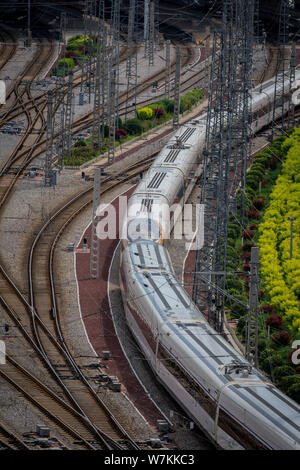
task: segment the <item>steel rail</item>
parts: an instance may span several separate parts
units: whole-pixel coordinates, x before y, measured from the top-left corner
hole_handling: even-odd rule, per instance
[[[53,243],[50,248],[49,261],[48,259],[49,267],[50,297],[52,300],[52,309],[55,322],[55,328],[60,343],[63,347],[65,352],[65,356],[71,366],[77,374],[79,374],[82,380],[88,388],[100,405],[106,409],[114,423],[126,437],[130,442],[133,448],[138,448],[129,435],[112,413],[110,412],[105,404],[95,392],[75,362],[70,352],[64,339],[59,320],[53,274],[53,259],[54,249],[57,241],[65,229],[73,219],[87,207],[91,204],[92,198],[89,196],[93,189],[93,186],[85,190],[74,197],[62,206],[49,218],[41,228],[34,240],[30,250],[28,268],[28,274],[30,290],[30,301],[33,309],[38,315],[38,310],[34,307],[35,300],[33,274],[33,261],[36,248],[39,241],[47,229],[55,220],[75,203],[80,202],[80,207],[75,209],[60,228],[55,237]],[[143,161],[126,168],[126,172],[134,170],[133,174],[128,175],[116,183],[113,182],[109,187],[102,189],[102,195],[118,185],[132,179],[135,175],[140,173],[141,168],[148,167],[154,158],[148,158]],[[105,178],[102,183],[102,187],[106,183],[117,177],[122,176],[123,171],[115,175]],[[82,204],[81,199],[88,194],[89,200]],[[34,333],[38,335],[36,327]]]
[[[0,451],[1,449],[1,445],[7,449],[10,450],[30,450],[30,448],[25,443],[20,435],[8,428],[7,425],[2,422],[0,422]]]
[[[27,301],[24,296],[20,291],[12,280],[5,271],[1,264],[0,270],[5,278],[13,288],[15,292],[22,301],[27,308],[28,312],[32,312],[33,310],[31,306]],[[34,312],[36,320],[43,329],[44,329],[45,333],[52,337],[52,341],[56,342],[57,347],[61,350],[63,345],[56,341],[52,334],[39,318],[35,312]],[[31,338],[26,331],[27,338],[35,347],[37,352],[41,353],[44,360],[47,364],[49,366],[47,359],[40,349],[38,344]],[[92,187],[85,189],[85,191],[80,193],[76,198],[73,198],[72,202],[75,200],[79,200],[83,195],[88,193],[92,191]],[[139,173],[142,165],[140,161],[139,164],[133,165],[131,168],[137,167],[137,171],[126,178],[128,179],[132,178],[134,175]],[[3,297],[0,297],[1,304],[7,309],[5,310],[10,310],[10,315],[12,315],[12,310],[8,305]],[[59,213],[64,209],[71,204],[70,200],[69,203],[62,208]],[[106,438],[107,440],[111,439],[109,435],[108,437],[105,433],[101,432]],[[105,190],[108,190],[116,186],[116,184],[113,184]],[[106,182],[107,181],[113,180],[113,176],[106,178]],[[132,447],[137,448],[133,440],[132,442]],[[120,448],[115,442],[114,444],[114,448]],[[115,176],[121,176],[123,172],[121,172]],[[148,162],[152,161],[152,159],[148,159]],[[109,441],[113,443],[113,439]],[[118,420],[114,423],[117,424]],[[119,180],[117,184],[120,184]],[[20,325],[20,321],[18,325]]]
[[[15,54],[16,53],[17,45],[13,36],[10,31],[2,29],[0,33],[0,37],[2,37],[3,43],[0,53],[1,58],[0,71],[2,70]],[[9,44],[6,44],[5,36],[8,36],[9,40]]]

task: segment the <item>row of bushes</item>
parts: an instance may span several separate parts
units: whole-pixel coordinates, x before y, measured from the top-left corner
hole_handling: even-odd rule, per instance
[[[277,180],[271,196],[271,201],[259,229],[259,240],[261,264],[261,270],[272,302],[289,321],[291,328],[300,331],[300,245],[299,241],[300,217],[300,129],[297,129],[290,138],[285,141],[282,147],[288,152],[280,175]],[[287,217],[296,217],[294,224],[293,251],[293,257],[290,261],[290,222]]]
[[[163,99],[163,100],[137,110],[137,117],[122,122],[121,118],[118,118],[115,123],[115,134],[116,146],[121,145],[119,144],[140,135],[150,129],[172,118],[172,114],[174,110],[174,101],[171,99]],[[99,152],[92,148],[92,138],[90,137],[85,141],[80,141],[75,144],[71,156],[66,157],[64,161],[65,165],[72,166],[78,166],[95,157]],[[183,95],[182,99],[186,97],[195,105],[202,100],[204,94],[201,90],[195,89]],[[104,143],[100,153],[106,153],[108,145],[109,128],[106,124],[101,131],[104,138]]]
[[[63,76],[69,73],[73,69],[77,66],[82,64],[82,61],[88,60],[88,57],[96,55],[96,45],[94,39],[89,37],[88,35],[84,36],[83,34],[78,34],[71,37],[68,41],[66,47],[65,53],[65,57],[59,60],[56,68],[50,74],[58,76]]]
[[[284,173],[286,167],[290,166],[287,160],[291,145],[291,140],[281,137],[274,141],[272,145],[256,156],[246,178],[246,208],[245,219],[247,224],[246,229],[242,230],[239,220],[234,216],[230,217],[228,228],[228,238],[227,267],[228,271],[237,270],[250,271],[250,264],[251,248],[260,244],[260,238],[263,225],[273,199],[273,188],[280,172]],[[289,330],[290,322],[283,312],[281,306],[274,302],[262,269],[261,271],[260,290],[259,345],[259,365],[268,374],[281,390],[300,403],[300,386],[299,367],[291,361],[292,350],[291,345],[294,339],[299,338],[299,332]],[[249,276],[238,278],[229,275],[226,282],[226,287],[229,292],[245,304],[249,304]],[[238,318],[237,331],[241,338],[245,338],[246,331],[247,309],[236,303],[226,301],[229,309],[230,315]],[[276,206],[282,217],[287,216],[285,203],[281,202]],[[268,260],[271,264],[267,265],[269,272],[275,271],[272,261]],[[292,140],[299,140],[297,130]],[[291,166],[299,172],[297,165]],[[283,168],[280,161],[285,161]],[[262,263],[262,250],[260,250],[261,261]],[[300,153],[298,149],[298,163]]]
[[[128,135],[135,136],[141,135],[144,131],[156,126],[171,118],[174,111],[174,100],[166,98],[161,100],[146,107],[138,108],[137,111],[137,117],[127,120],[123,123],[119,122],[118,128],[124,129]],[[202,100],[205,94],[197,88],[186,93],[181,99],[181,101],[188,96],[188,97],[192,96],[194,106]],[[146,124],[147,121],[153,121],[149,124]],[[119,133],[121,139],[124,137]],[[119,140],[117,136],[115,137]]]
[[[149,120],[154,118],[158,119],[165,118],[167,113],[174,113],[174,100],[170,99],[164,99],[156,103],[152,104],[146,107],[139,108],[137,111],[137,118],[141,120]],[[204,96],[204,92],[199,89],[195,89],[188,91],[185,95],[181,97],[180,102],[180,113],[190,110],[195,106],[202,100]]]

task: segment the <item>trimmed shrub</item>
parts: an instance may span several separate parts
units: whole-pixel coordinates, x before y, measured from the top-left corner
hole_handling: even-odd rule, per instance
[[[66,58],[71,58],[75,60],[79,58],[80,58],[80,56],[79,52],[75,51],[74,51],[70,50],[72,51],[67,51],[65,55]]]
[[[249,228],[251,231],[256,230],[259,228],[256,224],[251,224],[249,227]]]
[[[157,119],[165,118],[166,116],[164,109],[160,107],[156,107],[158,108],[154,108],[153,111],[154,117]]]
[[[138,135],[142,134],[143,130],[142,126],[138,119],[129,119],[131,120],[127,120],[124,124],[124,127],[127,132],[132,135]]]
[[[261,365],[263,370],[269,374],[270,374],[273,369],[274,371],[274,368],[281,367],[281,366],[285,367],[284,364],[284,359],[279,355],[281,354],[269,354],[266,358],[262,360]],[[269,348],[267,351],[269,352]]]
[[[259,354],[259,358],[261,362],[262,361],[271,357],[274,353],[274,352],[270,347],[266,347],[266,348],[262,350]],[[283,358],[282,361],[279,365],[283,363]]]
[[[240,258],[246,261],[249,261],[251,257],[251,252],[244,251],[240,254]]]
[[[280,345],[282,346],[286,346],[290,343],[291,339],[291,335],[287,332],[283,331],[281,332],[276,334],[272,337],[275,343]]]
[[[254,208],[253,208],[249,210],[246,214],[249,219],[260,219],[262,217],[260,213]]]
[[[121,140],[127,137],[128,135],[127,131],[125,129],[119,128],[115,130],[115,139],[120,141]]]
[[[149,107],[143,107],[138,109],[137,110],[137,115],[139,119],[144,120],[152,119],[153,115],[153,110]]]
[[[244,230],[242,233],[242,238],[245,239],[251,239],[255,236],[254,235],[253,231],[249,230]]]
[[[78,140],[80,141],[76,141],[74,145],[74,147],[86,147],[87,145],[87,143],[83,140]]]
[[[67,71],[70,71],[75,67],[75,63],[73,58],[67,58],[63,59],[60,59],[58,62],[58,66],[61,70],[62,69],[65,67]]]
[[[271,315],[266,318],[266,325],[278,330],[281,329],[282,321],[282,316],[279,316]]]
[[[276,307],[273,305],[263,305],[265,306],[261,306],[260,310],[265,313],[272,313],[276,312]]]
[[[254,208],[258,210],[262,210],[265,206],[266,204],[266,200],[263,198],[257,198],[259,197],[252,199],[252,204]]]
[[[165,98],[160,102],[164,107],[167,113],[173,113],[174,111],[174,101],[171,99]]]

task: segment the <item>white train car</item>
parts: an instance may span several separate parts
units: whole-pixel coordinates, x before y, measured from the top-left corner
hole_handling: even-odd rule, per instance
[[[256,370],[207,324],[206,320],[176,280],[167,252],[162,245],[169,225],[167,210],[175,203],[183,204],[187,199],[201,171],[201,155],[204,148],[206,128],[206,115],[189,123],[175,132],[135,191],[128,204],[128,217],[124,225],[125,241],[121,258],[120,280],[127,321],[150,364],[159,379],[191,417],[221,449],[300,449],[300,406],[284,395],[260,373]],[[275,80],[271,79],[251,92],[253,119],[252,127],[254,133],[269,124],[273,117],[272,107],[274,95]],[[296,71],[296,79],[300,79],[300,71]],[[285,88],[286,95],[289,91],[288,82]],[[289,102],[285,97],[285,110]],[[275,116],[279,115],[280,102]],[[278,89],[283,86],[279,82]]]
[[[150,240],[130,243],[122,253],[121,276],[121,285],[127,321],[129,326],[149,363],[158,378],[204,432],[222,449],[300,449],[300,406],[282,393],[259,372],[250,366],[241,355],[237,353],[227,341],[210,327],[201,313],[175,278],[168,254],[164,247]]]

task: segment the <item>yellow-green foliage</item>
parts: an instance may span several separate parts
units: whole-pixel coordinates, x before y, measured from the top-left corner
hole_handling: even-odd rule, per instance
[[[137,110],[137,115],[139,119],[144,120],[151,119],[153,115],[153,110],[149,107],[142,107]]]
[[[92,38],[90,39],[88,35],[83,35],[77,35],[70,38],[67,45],[68,47],[73,46],[81,46],[88,43],[89,41],[92,43],[93,43],[93,39]]]
[[[299,237],[300,227],[300,127],[283,143],[282,148],[288,152],[280,174],[271,195],[270,206],[266,211],[264,219],[259,228],[259,241],[261,261],[261,271],[265,280],[267,289],[271,297],[271,303],[275,305],[289,322],[292,328],[300,330],[300,242]],[[294,224],[293,251],[293,259],[290,261],[290,222],[287,217],[296,217]]]

